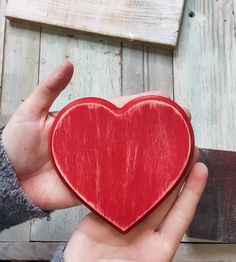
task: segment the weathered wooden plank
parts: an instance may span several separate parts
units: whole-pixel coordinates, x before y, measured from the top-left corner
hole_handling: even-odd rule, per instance
[[[139,93],[143,92],[144,88],[144,54],[143,45],[132,44],[128,43],[124,43],[123,45],[122,52],[122,95],[130,95]]]
[[[12,259],[21,260],[50,260],[58,246],[64,243],[56,243],[50,242],[52,243],[32,242],[0,242],[0,259],[3,260],[8,260]]]
[[[67,35],[64,33],[57,31],[56,32],[49,29],[43,29],[41,39],[40,77],[41,78],[46,75],[65,59],[71,60],[75,66],[75,70],[73,78],[70,84],[58,98],[51,109],[56,110],[60,109],[68,103],[76,98],[88,96],[100,96],[105,98],[109,98],[119,96],[121,92],[121,85],[120,42],[111,40],[101,37],[92,37],[81,35]]]
[[[31,227],[31,241],[68,241],[75,228],[80,222],[83,217],[89,212],[85,207],[81,206],[80,207],[76,207],[65,210],[60,210],[53,212],[50,216],[50,221],[46,218],[41,220],[37,219],[32,220]]]
[[[116,97],[121,94],[121,47],[120,42],[111,40],[101,37],[84,36],[79,34],[75,35],[68,35],[62,32],[46,29],[42,29],[40,55],[40,78],[42,78],[54,69],[61,62],[65,59],[71,60],[75,66],[75,71],[74,76],[67,89],[62,92],[51,108],[51,110],[59,110],[71,101],[80,97],[89,96],[99,96],[107,98]],[[49,221],[45,220],[37,220],[32,223],[31,230],[31,240],[36,241],[60,241],[67,240],[75,227],[88,210],[83,207],[58,211],[52,214],[52,219]]]
[[[16,241],[20,242],[25,241],[29,241],[30,237],[30,222],[28,221],[24,223],[10,228],[10,229],[5,230],[0,233],[0,242],[3,241],[11,241],[15,242]]]
[[[182,29],[180,36],[178,48],[175,53],[174,58],[175,90],[175,96],[176,100],[190,109],[193,117],[193,125],[195,132],[197,146],[207,148],[229,150],[236,150],[236,140],[235,136],[236,120],[236,76],[235,72],[236,64],[236,51],[234,31],[235,20],[233,12],[234,9],[233,0],[227,1],[223,1],[199,0],[200,1],[189,0],[186,4],[185,12]]]
[[[38,81],[38,73],[39,51],[39,46],[40,38],[39,27],[34,27],[26,25],[19,27],[17,23],[9,23],[8,21],[6,31],[6,42],[4,60],[4,65],[2,86],[1,109],[2,114],[12,114],[16,109],[25,99],[31,93],[33,89],[36,85]]]
[[[189,244],[181,244],[173,261],[176,262],[207,262],[205,261],[214,262],[232,262],[236,261],[236,245],[232,244],[198,244],[200,243],[193,244],[187,243]]]
[[[234,152],[214,150],[207,150],[205,149],[200,151],[200,161],[204,162],[208,167],[210,175],[209,176],[206,189],[202,196],[201,203],[198,208],[198,212],[197,212],[190,228],[189,227],[188,235],[190,236],[209,239],[216,240],[228,243],[236,243],[236,223],[235,219],[236,215],[236,211],[234,207],[236,204],[236,194],[235,196],[236,178],[235,174],[236,166],[236,153]]]
[[[234,13],[234,1],[219,1],[201,0],[199,1],[189,0],[186,5],[182,29],[179,41],[179,45],[174,55],[175,97],[177,101],[189,108],[192,114],[192,121],[195,132],[196,140],[196,144],[201,147],[236,151],[236,145],[235,129],[236,125],[236,77],[235,73],[236,63],[236,51],[234,29],[235,22]],[[226,215],[230,218],[230,212],[234,210],[234,204],[229,206],[228,193],[223,197],[218,196],[219,191],[208,188],[211,192],[209,199],[203,199],[200,203],[199,210],[204,210],[203,204],[218,199],[217,207],[212,206],[213,210],[212,220],[207,222],[203,227],[207,227],[207,224],[215,225],[215,229],[211,228],[212,231],[224,233],[224,228],[218,229],[214,219],[221,212],[221,216],[217,219],[223,219]],[[203,218],[198,221],[194,220],[194,231],[202,225]],[[228,236],[222,236],[226,240],[231,238],[228,230]],[[228,211],[223,213],[224,207],[229,207]],[[197,212],[196,220],[202,214]],[[222,240],[218,234],[215,240]],[[218,187],[224,186],[220,181]],[[230,226],[226,224],[225,231]]]
[[[177,253],[173,261],[176,262],[204,262],[208,261],[213,262],[234,262],[236,259],[236,245],[230,244],[189,244],[181,244],[178,249]],[[0,242],[0,258],[4,260],[14,259],[21,260],[50,260],[58,246],[65,243],[59,243],[52,242],[48,243],[44,242],[25,242],[19,243],[5,242]]]
[[[170,95],[173,99],[173,54],[171,50],[164,50],[153,47],[150,47],[146,46],[144,50],[144,91],[157,90],[166,90]]]
[[[164,50],[157,48],[153,47],[149,47],[141,45],[124,43],[123,45],[122,60],[122,95],[128,95],[135,94],[146,91],[157,90],[166,90],[172,97],[173,91],[173,75],[172,50]]]
[[[6,25],[5,54],[2,88],[1,105],[1,112],[6,115],[11,115],[22,101],[29,95],[38,82],[38,72],[39,50],[39,28],[37,27],[24,26],[19,28],[16,23],[10,24],[9,21]],[[0,235],[0,240],[9,241],[28,241],[30,236],[30,221],[2,232]]]
[[[6,0],[1,0],[0,3],[0,86],[1,88],[2,74],[3,57],[4,44],[5,28],[5,19],[4,15],[6,3]]]
[[[184,2],[184,0],[173,0],[169,1],[155,0],[148,0],[144,1],[140,0],[126,0],[110,1],[104,0],[100,1],[92,0],[71,0],[69,6],[67,2],[60,0],[37,0],[33,1],[27,0],[21,0],[20,6],[17,0],[9,0],[6,14],[8,18],[36,22],[41,24],[52,25],[60,27],[112,36],[116,37],[155,43],[173,47],[176,45]]]

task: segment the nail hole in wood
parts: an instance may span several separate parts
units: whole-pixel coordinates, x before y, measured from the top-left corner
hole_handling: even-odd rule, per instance
[[[189,17],[193,18],[195,15],[196,14],[192,11],[190,12],[189,13]]]

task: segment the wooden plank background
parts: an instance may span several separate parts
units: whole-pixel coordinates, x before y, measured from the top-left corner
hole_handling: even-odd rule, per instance
[[[3,71],[2,78],[1,112],[9,116],[34,88],[38,80],[55,68],[58,63],[68,57],[75,65],[75,74],[69,87],[53,105],[52,109],[59,109],[66,103],[80,96],[97,95],[109,98],[124,94],[132,94],[146,90],[165,89],[169,91],[176,101],[191,109],[197,146],[231,150],[236,150],[236,138],[234,134],[236,124],[235,103],[236,99],[235,52],[236,52],[234,30],[235,20],[234,13],[235,9],[234,0],[187,0],[178,48],[174,52],[144,45],[118,41],[107,38],[80,34],[69,34],[51,29],[47,29],[34,26],[23,26],[16,23],[6,23],[4,47]],[[0,233],[0,259],[50,259],[52,253],[57,245],[56,241],[65,241],[81,218],[88,210],[82,208],[74,208],[67,210],[57,211],[51,215],[51,220],[35,220]],[[174,261],[199,261],[224,262],[236,261],[236,245],[209,243],[194,243],[200,240],[184,238]]]
[[[35,22],[39,24],[55,26],[70,29],[96,33],[104,35],[109,35],[118,38],[122,38],[147,42],[173,47],[176,45],[184,2],[184,0],[171,0],[167,1],[157,0],[104,0],[99,1],[93,0],[71,0],[69,3],[62,0],[33,0],[21,0],[21,4],[16,0],[9,0],[6,14],[10,19]]]
[[[193,119],[193,125],[195,132],[196,142],[199,147],[211,148],[236,151],[236,138],[235,134],[236,126],[236,76],[235,72],[236,68],[235,22],[235,16],[234,14],[236,6],[234,0],[226,1],[222,0],[218,1],[203,1],[198,0],[196,1],[187,1],[186,10],[179,41],[179,45],[174,54],[174,59],[175,99],[182,104],[190,109]],[[196,14],[192,18],[187,15],[192,11]]]
[[[3,48],[4,44],[5,28],[5,24],[4,13],[6,4],[6,0],[1,0],[0,3],[0,61],[4,60],[3,59]],[[0,86],[1,88],[2,71],[2,62],[0,62]]]

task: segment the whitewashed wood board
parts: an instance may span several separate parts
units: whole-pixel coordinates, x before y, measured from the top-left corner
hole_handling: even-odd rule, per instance
[[[174,259],[173,258],[173,262],[235,262],[236,260],[236,245],[234,244],[202,244],[198,243],[194,244],[189,243],[185,244],[180,244]]]
[[[177,42],[178,35],[184,4],[184,0],[172,0],[168,1],[158,0],[103,0],[99,1],[95,0],[72,0],[69,2],[61,0],[21,0],[19,5],[19,0],[8,0],[6,15],[8,18],[34,22],[46,25],[51,25],[59,27],[101,34],[110,36],[159,44],[171,47],[175,47]]]
[[[40,28],[37,26],[28,25],[20,26],[16,22],[12,23],[6,22],[5,50],[4,48],[4,63],[2,81],[1,108],[1,113],[6,115],[10,115],[15,112],[17,108],[31,93],[36,86],[38,82],[39,51],[40,37]]]
[[[172,51],[160,49],[156,47],[151,47],[135,44],[128,43],[124,43],[122,47],[122,95],[130,95],[139,93],[147,91],[160,90],[164,90],[168,92],[173,97],[173,74]]]
[[[0,243],[1,241],[6,242],[11,242],[9,241],[16,242],[29,241],[30,239],[30,232],[31,234],[30,227],[30,221],[26,221],[26,222],[12,227],[1,232],[0,235]],[[1,252],[0,254],[0,259],[1,257]]]
[[[173,55],[172,50],[165,50],[152,47],[145,46],[144,49],[144,68],[143,72],[144,76],[144,91],[160,90],[164,90],[168,92],[168,93],[173,99],[174,87],[173,62]]]
[[[236,262],[236,245],[232,244],[187,244],[180,244],[176,255],[173,261],[176,262],[205,262],[207,261],[212,262]],[[26,260],[24,259],[33,260],[50,260],[59,245],[64,243],[56,242],[58,243],[52,242],[49,243],[45,242],[24,242],[20,243],[4,242],[6,243],[0,242],[0,259],[5,260],[15,259],[20,260]]]
[[[2,73],[3,57],[4,43],[5,27],[5,19],[4,14],[5,12],[6,0],[1,0],[0,3],[0,88],[1,86]]]
[[[186,2],[185,12],[178,48],[174,52],[174,87],[176,101],[189,108],[192,114],[192,121],[195,132],[196,142],[197,146],[207,148],[236,151],[236,137],[235,133],[236,127],[236,76],[235,72],[236,66],[236,50],[235,33],[234,29],[235,25],[235,18],[234,14],[235,0],[223,1],[201,0],[190,0]],[[190,11],[195,15],[189,16]]]
[[[144,90],[144,47],[141,45],[137,45],[130,43],[125,43],[124,45],[123,43],[122,54],[122,95],[131,95],[143,92]]]
[[[69,85],[59,96],[51,108],[51,110],[59,110],[71,101],[80,97],[89,96],[100,96],[105,98],[109,98],[119,96],[121,93],[121,81],[120,48],[120,42],[102,37],[87,36],[79,34],[69,35],[63,32],[56,31],[52,29],[42,29],[40,49],[40,62],[39,79],[41,79],[55,69],[63,60],[68,59],[74,64],[75,69],[73,78]]]
[[[50,260],[52,257],[54,253],[60,244],[65,244],[63,243],[57,243],[53,242],[49,243],[33,242],[0,242],[0,260],[13,260],[11,259],[18,260]]]
[[[31,227],[31,232],[30,241],[41,241],[43,242],[48,241],[54,242],[52,241],[68,241],[73,232],[78,225],[81,221],[84,216],[90,211],[83,206],[75,207],[63,210],[59,210],[54,212],[50,215],[50,221],[48,218],[40,219],[36,219],[32,220]]]

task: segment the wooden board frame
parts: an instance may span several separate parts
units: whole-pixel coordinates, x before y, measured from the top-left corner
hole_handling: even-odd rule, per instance
[[[66,4],[66,1],[60,0],[33,0],[21,0],[20,6],[17,0],[9,0],[7,5],[6,16],[10,19],[37,23],[41,25],[47,25],[54,26],[71,30],[76,30],[110,36],[122,39],[129,39],[133,41],[139,41],[156,44],[171,48],[176,47],[178,36],[185,0],[173,0],[169,1],[155,0],[147,0],[144,2],[141,0],[115,0],[107,1],[103,0],[98,2],[95,0],[74,0],[70,1],[70,5]]]

